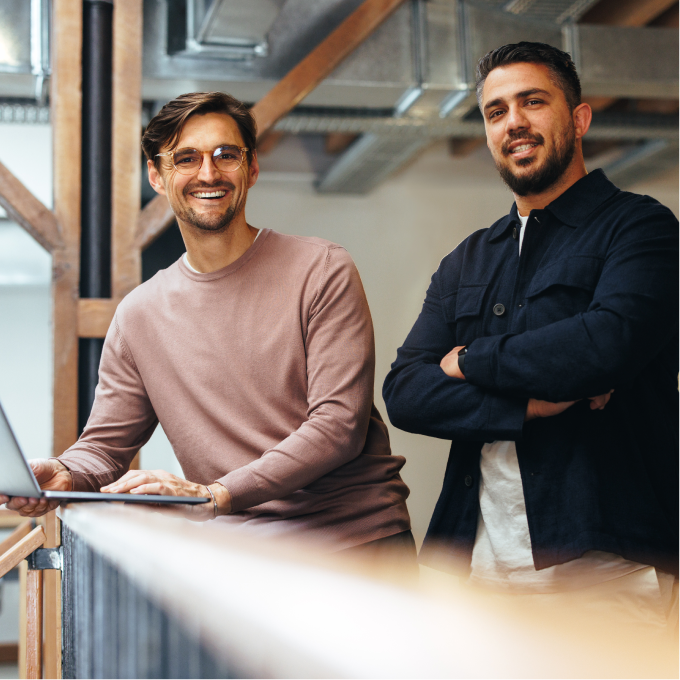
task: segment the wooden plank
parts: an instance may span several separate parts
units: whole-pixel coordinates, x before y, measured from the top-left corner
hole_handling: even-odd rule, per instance
[[[26,678],[26,644],[27,622],[26,618],[27,590],[27,562],[23,561],[19,566],[19,630],[18,653],[18,669],[20,678]]]
[[[59,455],[77,440],[78,432],[78,314],[80,251],[82,60],[82,0],[53,0],[52,7],[51,59],[52,65],[51,92],[51,112],[53,139],[54,212],[61,229],[63,246],[53,252],[53,451],[53,455]],[[44,604],[44,642],[43,657],[45,674],[51,678],[61,678],[61,591],[59,578],[50,576],[45,581]],[[58,545],[58,523],[48,523],[49,540]]]
[[[49,678],[60,677],[62,661],[61,650],[62,645],[61,632],[61,625],[55,625],[61,622],[61,572],[57,570],[46,570],[43,574],[43,620],[45,624],[43,630],[43,667],[45,676]],[[46,538],[44,548],[54,548],[61,545],[61,523],[54,510],[42,517]]]
[[[79,295],[79,252],[81,184],[81,99],[82,0],[54,0],[52,14],[52,62],[51,97],[54,155],[54,211],[62,231],[63,247],[56,250],[53,256],[54,283],[53,288],[54,342],[54,399],[53,414],[54,424],[53,455],[59,455],[77,439],[77,302]]]
[[[258,128],[258,137],[263,135],[283,116],[301,101],[348,55],[363,41],[401,4],[403,0],[365,0],[362,4],[263,97],[252,109]]]
[[[21,540],[31,532],[33,527],[33,522],[29,519],[25,519],[20,525],[15,528],[15,530],[0,543],[0,556],[16,545]]]
[[[18,663],[18,658],[19,654],[18,643],[8,642],[10,643],[0,643],[0,663],[10,664],[9,663],[15,664]]]
[[[285,133],[273,130],[271,130],[267,133],[259,137],[257,141],[257,148],[258,156],[265,156],[272,152],[276,147],[285,135]]]
[[[157,195],[144,208],[138,216],[135,244],[142,250],[148,246],[170,226],[175,218],[174,214],[165,196]]]
[[[40,526],[35,528],[4,553],[0,557],[0,578],[14,568],[37,548],[43,545],[45,541],[45,533],[43,527]]]
[[[101,338],[105,337],[118,304],[119,300],[100,298],[89,298],[85,299],[80,299],[78,305],[78,336],[82,338]]]
[[[680,24],[680,5],[676,3],[663,13],[654,19],[649,25],[651,26],[658,27],[679,28]]]
[[[34,679],[43,677],[43,653],[42,637],[43,629],[43,570],[31,570],[27,571],[26,592],[26,678]]]
[[[112,141],[113,171],[112,194],[112,297],[120,299],[141,283],[141,248],[135,245],[136,227],[141,201],[140,133],[142,126],[141,118],[142,46],[142,17],[143,3],[138,0],[115,0],[113,17],[113,136]]]
[[[62,241],[58,224],[54,214],[38,199],[31,193],[19,179],[15,177],[7,167],[0,163],[0,203],[5,209],[9,217],[21,226],[41,245],[49,252],[62,245]]]
[[[646,25],[677,3],[677,0],[601,0],[581,18],[580,23],[598,24],[637,27]]]

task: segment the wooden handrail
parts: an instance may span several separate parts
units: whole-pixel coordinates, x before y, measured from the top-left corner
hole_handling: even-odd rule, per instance
[[[0,556],[2,556],[13,547],[21,540],[30,533],[33,527],[33,522],[29,519],[25,519],[22,523],[17,526],[14,531],[1,542],[0,543]]]
[[[35,550],[44,544],[46,539],[45,533],[43,527],[39,526],[19,540],[8,550],[4,554],[0,555],[0,578],[17,566],[23,560]]]

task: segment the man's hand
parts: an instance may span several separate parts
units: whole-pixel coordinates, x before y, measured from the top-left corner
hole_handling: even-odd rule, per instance
[[[458,352],[465,346],[459,346],[454,348],[440,361],[440,366],[446,375],[463,380],[466,378],[460,370],[458,362]]]
[[[36,479],[40,485],[41,489],[48,490],[68,491],[72,490],[72,479],[71,474],[65,466],[56,458],[36,459],[29,461]],[[60,501],[34,498],[18,497],[9,498],[5,495],[0,495],[0,504],[5,503],[8,509],[17,511],[20,515],[28,517],[38,517],[58,507]]]
[[[571,401],[554,403],[531,398],[528,403],[525,418],[525,422],[538,418],[542,418],[554,416],[563,412],[577,402]],[[595,397],[589,398],[591,410],[603,410],[609,401],[614,390],[611,390],[609,393]]]
[[[208,498],[210,502],[203,504],[190,506],[167,508],[167,512],[171,514],[178,514],[194,521],[206,521],[215,518],[215,512],[212,497],[205,485],[188,481],[162,470],[131,470],[114,483],[101,488],[102,492],[109,493],[152,494],[174,496],[187,496]],[[231,513],[231,498],[227,489],[219,483],[214,483],[209,487],[215,497],[217,504],[217,516]]]

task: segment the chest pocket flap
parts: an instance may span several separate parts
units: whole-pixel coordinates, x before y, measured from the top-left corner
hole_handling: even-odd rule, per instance
[[[478,285],[464,285],[459,287],[457,293],[453,293],[442,300],[444,316],[447,323],[452,323],[464,317],[473,316],[477,316],[480,314],[485,294],[488,284],[480,284]]]
[[[593,291],[598,283],[604,260],[602,258],[585,256],[575,256],[555,262],[536,272],[527,292],[527,297],[535,296],[553,286],[565,286]]]

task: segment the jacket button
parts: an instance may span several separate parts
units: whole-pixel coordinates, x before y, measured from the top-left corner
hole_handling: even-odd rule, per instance
[[[505,312],[505,307],[502,303],[498,303],[494,305],[493,309],[493,313],[497,316],[502,316]]]
[[[466,475],[464,479],[464,483],[466,487],[471,487],[473,483],[473,479],[471,475]]]
[[[519,232],[516,226],[515,226],[512,233],[513,239],[517,240],[519,236]]]

